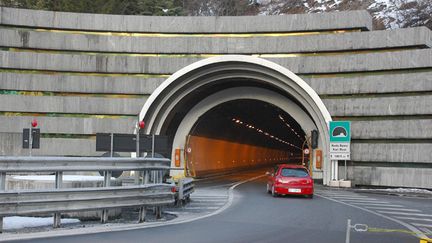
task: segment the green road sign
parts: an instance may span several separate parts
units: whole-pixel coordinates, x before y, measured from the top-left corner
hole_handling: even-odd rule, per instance
[[[351,138],[350,125],[350,121],[330,121],[329,128],[330,126],[330,142],[347,142],[349,143]]]

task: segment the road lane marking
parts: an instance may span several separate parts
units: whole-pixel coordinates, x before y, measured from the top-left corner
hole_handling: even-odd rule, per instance
[[[397,208],[389,208],[379,207],[375,207],[365,206],[365,208],[379,210],[396,210],[403,211],[418,212],[422,212],[421,210],[413,209]]]
[[[345,202],[340,201],[332,198],[317,194],[315,194],[316,196],[321,197],[334,202],[338,203],[364,211],[389,220],[397,223],[403,226],[414,233],[418,238],[427,238],[427,236],[421,231],[417,228],[409,224],[397,219],[388,216],[383,214],[378,213],[372,210],[367,209],[362,207]],[[395,206],[403,207],[404,206],[398,205],[392,205]]]
[[[378,199],[374,199],[366,197],[353,197],[337,196],[330,196],[331,198],[340,199],[347,199],[360,200],[365,199],[370,200],[368,199],[372,200],[376,200]]]
[[[382,204],[389,204],[389,202],[383,201],[378,201],[375,199],[377,201],[371,200],[360,200],[344,199],[340,199],[338,200],[349,202],[367,203]]]
[[[427,227],[432,228],[432,224],[426,224],[412,223],[413,225],[421,227]]]
[[[422,218],[409,217],[399,216],[395,216],[395,218],[402,219],[417,221],[423,221],[432,222],[432,219]]]
[[[181,209],[186,210],[206,210],[210,209],[212,210],[221,208],[219,207],[185,207]]]
[[[426,228],[419,228],[428,235],[432,235],[432,231]]]
[[[152,222],[144,225],[142,224],[134,224],[136,223],[117,225],[110,225],[108,224],[104,225],[85,228],[81,228],[62,230],[45,232],[41,232],[15,235],[2,235],[2,238],[0,238],[0,242],[4,241],[19,240],[28,240],[44,238],[50,238],[64,236],[82,235],[109,232],[116,232],[121,231],[141,229],[152,228],[163,226],[175,225],[185,223],[192,222],[198,220],[207,218],[221,213],[231,206],[234,201],[234,189],[239,186],[245,183],[253,181],[266,176],[265,174],[250,178],[246,180],[240,181],[235,184],[228,189],[228,201],[225,205],[214,211],[208,214],[202,215],[197,217],[189,218],[180,218],[174,219],[170,221],[160,222]]]
[[[381,204],[369,202],[346,202],[348,203],[356,205],[361,205],[378,206],[394,207],[398,207],[402,208],[405,207],[401,205],[385,204]]]
[[[432,217],[432,214],[426,214],[410,213],[403,212],[391,211],[379,211],[377,212],[384,213],[393,214],[402,215],[413,216],[428,217]]]
[[[224,201],[191,201],[190,204],[195,204],[193,205],[197,204],[199,205],[202,204],[225,204],[226,200]]]
[[[227,198],[225,199],[210,199],[204,200],[206,199],[201,199],[195,200],[197,199],[191,199],[191,203],[195,202],[199,203],[208,202],[216,202],[221,203],[226,201],[227,200],[229,199]]]

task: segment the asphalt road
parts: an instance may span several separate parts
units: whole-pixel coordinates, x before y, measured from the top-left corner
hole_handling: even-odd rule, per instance
[[[407,227],[391,219],[410,225],[415,224],[405,218],[420,218],[419,225],[432,225],[432,200],[428,199],[405,198],[383,195],[376,195],[321,188],[317,188],[315,197],[311,199],[291,196],[274,198],[265,191],[266,177],[262,178],[239,185],[234,191],[234,200],[231,206],[219,214],[206,218],[187,223],[151,228],[125,231],[61,237],[32,240],[28,242],[171,242],[305,242],[346,242],[347,219],[351,220],[352,224],[366,224],[371,230],[364,232],[350,231],[350,242],[419,242],[418,238],[410,234]],[[198,182],[199,187],[203,189],[216,187],[227,188],[237,182],[264,173],[262,171],[232,176],[226,176],[204,181]],[[431,214],[431,218],[429,223],[427,215]],[[423,227],[426,231],[429,227]],[[392,212],[397,214],[386,213]]]

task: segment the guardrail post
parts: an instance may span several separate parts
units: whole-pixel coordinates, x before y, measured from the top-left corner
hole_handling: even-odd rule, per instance
[[[154,177],[153,180],[154,184],[158,184],[162,183],[162,180],[161,171],[157,170],[153,171],[152,172]],[[155,209],[155,213],[156,219],[161,219],[162,217],[162,207],[160,206],[156,206]]]
[[[178,184],[179,191],[178,192],[178,196],[179,204],[181,205],[183,204],[184,190],[184,181],[183,179],[179,179]]]
[[[105,171],[104,174],[104,180],[103,185],[104,187],[108,187],[110,186],[111,174],[112,174],[111,171]],[[106,223],[108,220],[108,209],[104,209],[103,211],[102,209],[101,219],[101,223]]]
[[[144,185],[149,183],[150,177],[149,170],[145,170],[144,172],[144,176],[143,181]]]
[[[0,191],[5,191],[6,187],[6,172],[0,172]],[[0,217],[0,233],[4,232],[3,231],[3,217]]]
[[[56,172],[55,175],[55,188],[58,189],[62,188],[63,180],[63,172]],[[54,217],[53,228],[59,228],[61,225],[61,214],[60,212],[58,213],[54,213]]]
[[[146,212],[146,208],[143,206],[142,205],[139,209],[139,217],[138,222],[141,223],[145,221]]]
[[[145,221],[146,212],[146,208],[143,206],[142,205],[139,209],[139,217],[138,222],[141,223]],[[145,178],[147,174],[148,171],[147,170],[139,172],[139,173],[143,175],[143,178],[141,182],[140,183],[141,185],[146,184],[146,178]]]

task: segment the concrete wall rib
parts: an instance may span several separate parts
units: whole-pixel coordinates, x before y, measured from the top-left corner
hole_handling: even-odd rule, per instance
[[[6,72],[0,72],[0,89],[16,90],[35,91],[69,92],[90,93],[132,94],[151,94],[166,78],[151,78],[129,77],[109,77],[87,76],[50,75],[44,74],[26,74]]]
[[[35,149],[32,151],[32,155],[39,156],[39,155],[50,156],[101,156],[104,152],[96,152],[96,139],[76,139],[54,138],[41,138],[41,144],[43,144],[40,149]],[[0,155],[16,156],[20,155],[24,156],[29,154],[28,149],[22,149],[22,133],[0,133]]]
[[[132,115],[137,115],[142,106],[145,102],[146,98],[130,98],[113,99],[105,98],[83,97],[70,97],[48,96],[30,96],[8,95],[0,95],[0,111],[31,112],[62,113],[94,114]]]
[[[318,94],[323,95],[354,94],[368,94],[389,93],[412,92],[417,92],[432,91],[432,72],[421,72],[417,73],[394,74],[380,75],[357,76],[353,77],[341,77],[303,78]]]
[[[413,96],[391,97],[367,98],[357,98],[335,99],[323,99],[323,101],[332,116],[384,116],[407,115],[419,115],[432,114],[432,95],[425,95],[421,96]]]
[[[399,162],[414,163],[412,162],[421,163],[430,163],[430,153],[425,151],[432,151],[432,143],[405,144],[401,144],[397,143],[395,144],[383,143],[385,144],[377,143],[352,143],[351,147],[352,149],[351,161],[380,162],[395,163]]]
[[[99,133],[105,133],[109,131],[116,133],[133,133],[134,127],[138,119],[134,117],[108,118],[91,118],[69,117],[45,117],[41,116],[37,118],[42,133],[67,134],[92,135]],[[0,133],[21,133],[23,128],[31,126],[29,125],[33,117],[29,116],[0,116]]]
[[[353,121],[351,122],[352,128],[352,135],[351,133],[353,139],[398,139],[428,139],[432,140],[432,121],[431,119],[413,119],[411,120],[383,120]]]
[[[362,185],[384,186],[403,187],[426,188],[431,188],[432,182],[432,169],[428,168],[399,168],[367,166],[356,166],[354,167],[349,167],[349,178],[353,178],[355,184]],[[340,167],[340,172],[342,176],[344,172],[342,168],[344,167]]]
[[[177,53],[183,54],[204,53],[244,54],[257,53],[280,53],[359,50],[365,49],[400,48],[415,46],[432,46],[431,31],[425,27],[417,27],[419,28],[401,29],[385,31],[357,32],[338,34],[274,37],[249,37],[241,38],[219,37],[138,37],[108,36],[51,32],[44,32],[20,30],[5,28],[0,29],[0,46],[37,49],[49,49],[71,51],[143,53],[166,53],[170,54]]]
[[[61,54],[25,53],[0,51],[1,68],[24,69],[51,70],[63,71],[86,72],[91,72],[134,73],[160,73],[165,74],[173,73],[186,66],[202,59],[203,58],[186,58],[142,57],[108,56],[72,55]],[[265,58],[287,68],[295,73],[328,73],[351,72],[420,68],[432,67],[432,49],[414,50],[385,53],[361,54],[355,55],[333,56],[302,57],[292,58]]]
[[[0,89],[11,90],[36,91],[68,92],[91,93],[128,94],[151,94],[166,78],[117,77],[80,76],[62,75],[34,74],[26,74],[10,72],[0,72]],[[378,75],[359,76],[353,77],[326,77],[312,78],[308,77],[302,78],[320,95],[336,95],[367,94],[421,92],[432,91],[432,72],[419,72],[413,73]]]
[[[268,32],[295,31],[307,31],[337,29],[351,29],[355,28],[372,29],[372,17],[365,11],[336,12],[323,14],[304,15],[257,16],[227,17],[175,17],[116,15],[90,14],[59,12],[42,11],[8,8],[2,8],[1,24],[6,25],[29,26],[44,28],[113,31],[139,32],[192,33],[199,33]]]

